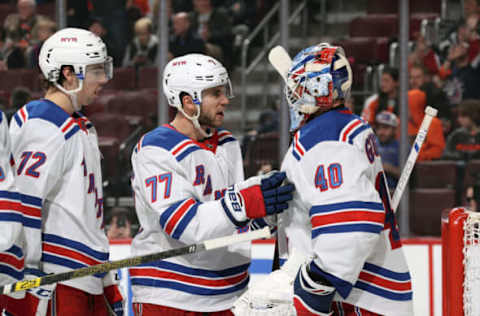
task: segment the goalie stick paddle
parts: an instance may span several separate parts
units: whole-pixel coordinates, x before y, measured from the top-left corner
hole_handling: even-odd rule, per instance
[[[290,69],[292,64],[292,60],[288,53],[282,46],[278,45],[271,49],[268,56],[268,59],[271,64],[284,80],[286,83],[289,69]]]
[[[412,146],[408,157],[403,168],[402,172],[396,187],[392,199],[391,206],[393,211],[396,212],[398,206],[402,195],[409,180],[410,175],[412,171],[424,141],[426,137],[431,123],[434,117],[436,117],[438,110],[428,105],[425,109],[425,115],[422,122],[414,142]]]
[[[270,237],[270,231],[268,227],[259,230],[208,240],[203,242],[152,254],[108,262],[92,266],[82,268],[62,273],[47,275],[33,279],[20,281],[0,287],[0,293],[5,294],[35,288],[44,285],[86,276],[110,271],[116,269],[134,266],[177,256],[201,252],[228,246],[237,243]]]

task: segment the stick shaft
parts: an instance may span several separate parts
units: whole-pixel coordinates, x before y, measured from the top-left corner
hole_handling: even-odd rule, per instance
[[[396,212],[398,206],[402,195],[409,180],[410,175],[417,159],[423,143],[426,137],[431,123],[433,119],[437,114],[437,110],[429,106],[425,110],[425,115],[422,122],[405,164],[398,182],[393,195],[392,200],[392,209]]]
[[[48,275],[29,280],[25,280],[10,284],[0,287],[0,293],[5,294],[35,288],[43,285],[55,283],[72,279],[110,271],[111,270],[135,266],[172,257],[200,252],[228,246],[236,243],[245,242],[257,239],[266,238],[270,238],[270,232],[267,226],[265,228],[251,232],[233,235],[209,240],[203,242],[152,254],[128,258],[104,263],[61,273]]]

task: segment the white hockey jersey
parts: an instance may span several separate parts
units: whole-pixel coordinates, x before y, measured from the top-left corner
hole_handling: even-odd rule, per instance
[[[27,206],[29,211],[24,222],[27,242],[26,267],[40,270],[46,273],[57,273],[106,262],[109,256],[109,244],[103,229],[103,198],[100,159],[101,155],[99,150],[96,132],[89,120],[79,114],[71,116],[53,102],[43,99],[28,103],[15,114],[10,125],[12,150],[16,165],[17,186],[22,193],[22,203]],[[102,274],[61,282],[64,284],[94,294],[103,294]]]
[[[0,232],[0,285],[14,282],[23,279],[24,259],[24,254],[23,250],[24,244],[23,221],[23,216],[20,195],[17,191],[14,185],[14,176],[12,168],[12,160],[8,127],[8,122],[4,113],[0,111]]]
[[[132,165],[134,173],[132,184],[135,194],[136,211],[141,225],[141,232],[135,236],[132,245],[132,251],[135,256],[164,251],[213,238],[231,235],[239,231],[227,217],[218,199],[222,197],[227,187],[243,179],[243,168],[239,144],[229,131],[218,129],[212,137],[203,143],[197,142],[180,133],[170,125],[163,125],[143,136],[132,154]],[[211,251],[172,258],[130,269],[130,273],[133,292],[133,302],[156,304],[190,311],[209,312],[229,309],[238,296],[243,293],[249,281],[248,269],[250,262],[250,242]]]
[[[313,119],[296,133],[283,162],[282,167],[290,181],[294,183],[297,189],[291,207],[283,214],[286,225],[285,231],[289,240],[289,248],[293,246],[307,254],[318,256],[311,264],[311,269],[322,275],[334,285],[337,291],[333,301],[342,301],[382,315],[397,316],[409,316],[413,315],[411,279],[403,252],[394,214],[391,210],[380,157],[376,148],[376,137],[368,124],[347,109],[342,107],[327,112]]]

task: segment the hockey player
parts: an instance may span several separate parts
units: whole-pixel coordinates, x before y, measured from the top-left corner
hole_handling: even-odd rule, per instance
[[[112,59],[107,55],[106,46],[99,37],[86,30],[67,28],[54,33],[43,45],[39,57],[39,65],[48,87],[44,98],[27,103],[15,114],[10,125],[13,155],[16,163],[17,184],[22,194],[22,201],[30,210],[25,220],[27,245],[26,250],[26,272],[33,274],[58,273],[105,262],[109,257],[109,244],[102,227],[103,213],[103,200],[99,150],[96,131],[90,121],[79,112],[82,106],[90,103],[98,94],[103,86],[112,76]],[[27,294],[23,304],[17,304],[11,313],[16,316],[47,315],[108,315],[105,297],[118,316],[123,315],[122,297],[111,275],[99,274],[62,282],[53,286],[37,289]]]
[[[8,122],[6,117],[2,111],[0,111],[0,230],[2,233],[0,235],[0,285],[16,282],[23,279],[24,259],[24,254],[23,250],[24,244],[23,221],[23,209],[21,205],[20,195],[15,188],[14,183],[14,176],[11,164],[10,140],[8,130]],[[0,313],[8,304],[9,298],[5,296],[0,296]],[[24,297],[24,292],[20,292],[13,296],[18,299]]]
[[[281,185],[285,177],[285,173],[275,172],[243,181],[243,167],[239,143],[230,132],[221,127],[232,90],[226,69],[214,58],[199,54],[190,54],[172,59],[163,70],[163,89],[170,106],[175,107],[178,111],[173,121],[157,128],[142,137],[131,156],[134,175],[131,183],[135,193],[136,210],[141,226],[141,232],[133,239],[132,248],[134,256],[162,251],[213,238],[240,233],[247,230],[250,219],[257,218],[262,223],[264,216],[277,213],[288,207],[287,201],[291,199],[293,188],[291,184]],[[245,290],[249,280],[248,269],[250,262],[250,243],[238,245],[207,252],[172,258],[130,269],[135,316],[164,315],[232,315],[229,310],[236,299]]]
[[[394,214],[390,206],[389,197],[381,162],[376,145],[376,137],[370,126],[343,105],[344,99],[348,96],[352,81],[352,73],[342,48],[323,43],[304,49],[294,59],[287,76],[286,94],[291,112],[291,130],[294,134],[293,140],[281,166],[289,179],[298,189],[289,209],[282,215],[288,240],[289,258],[282,268],[274,272],[247,292],[235,305],[235,315],[369,315],[412,316],[412,295],[410,275],[404,256]]]

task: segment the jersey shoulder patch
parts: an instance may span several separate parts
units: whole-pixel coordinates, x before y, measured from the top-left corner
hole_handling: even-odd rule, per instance
[[[179,162],[185,158],[189,154],[202,148],[199,146],[191,139],[172,128],[164,125],[165,126],[160,126],[144,135],[140,140],[135,149],[135,152],[137,152],[142,148],[148,146],[160,147],[170,152],[175,158]]]
[[[18,126],[22,127],[24,123],[29,120],[38,119],[49,122],[58,127],[66,140],[67,140],[80,130],[74,119],[66,112],[54,103],[48,100],[43,99],[41,100],[36,100],[28,103],[15,113],[14,118]]]

